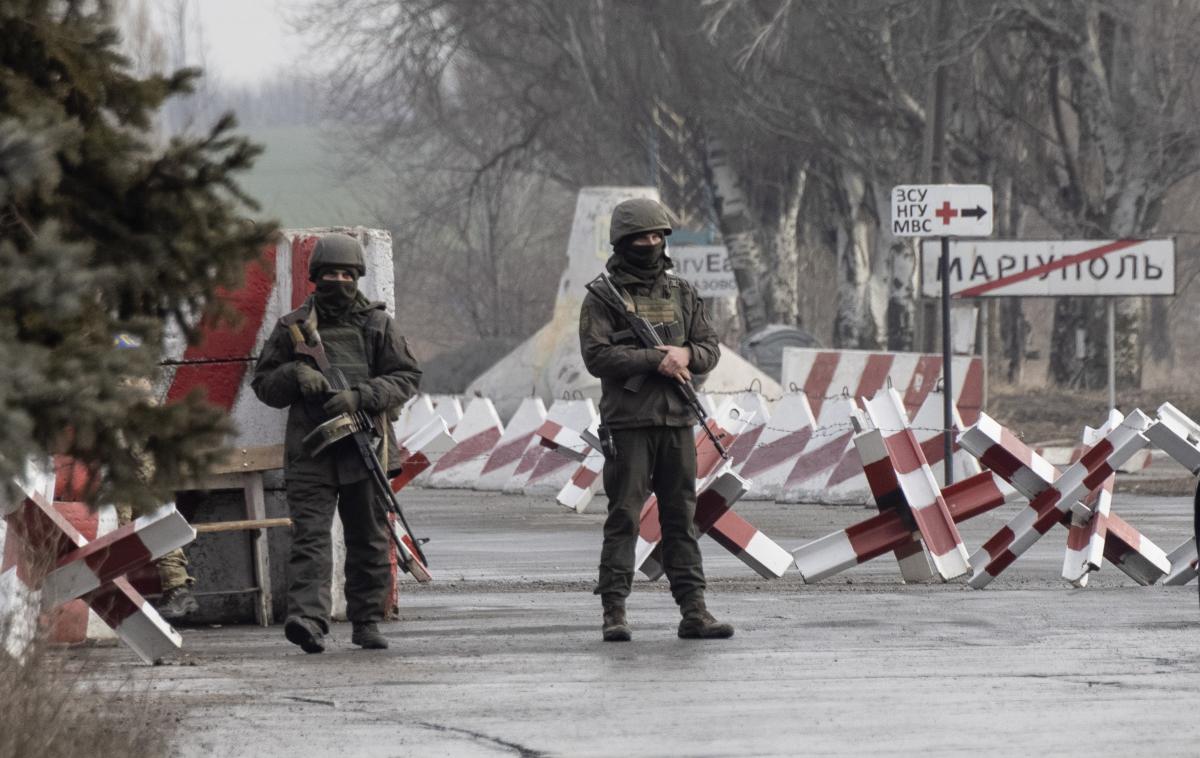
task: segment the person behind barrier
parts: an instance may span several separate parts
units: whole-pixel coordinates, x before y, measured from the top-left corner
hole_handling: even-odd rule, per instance
[[[625,602],[631,590],[640,511],[652,490],[657,497],[662,536],[663,566],[682,616],[677,632],[680,638],[726,638],[733,635],[733,626],[716,621],[706,608],[704,571],[694,523],[696,462],[692,414],[671,384],[713,370],[720,357],[718,339],[706,316],[702,300],[688,283],[669,272],[672,264],[665,251],[665,239],[672,233],[672,215],[657,201],[641,198],[618,203],[611,216],[610,239],[614,251],[606,270],[628,304],[660,328],[665,346],[644,349],[620,322],[621,318],[589,292],[582,306],[579,325],[581,350],[587,370],[602,381],[600,411],[605,447],[603,482],[609,500],[595,594],[601,595],[603,615],[602,636],[605,641],[630,641]],[[635,392],[624,387],[629,378],[643,373],[647,378]]]
[[[421,372],[394,320],[387,315],[384,303],[368,301],[356,284],[365,271],[364,251],[357,239],[341,233],[321,236],[310,260],[309,277],[317,289],[294,313],[284,317],[268,339],[256,364],[252,387],[258,398],[271,407],[288,409],[285,437],[285,475],[288,506],[293,521],[285,637],[308,653],[324,652],[331,610],[332,546],[330,530],[335,507],[343,523],[346,544],[345,587],[348,619],[353,623],[352,643],[368,649],[384,649],[389,644],[376,625],[384,618],[391,579],[386,514],[373,500],[367,468],[348,438],[313,458],[306,454],[302,439],[318,425],[340,414],[364,411],[373,417],[396,412],[418,389]],[[334,393],[328,380],[310,363],[297,359],[286,323],[298,319],[319,333],[331,364],[342,371],[352,389]],[[382,424],[390,437],[391,424]]]
[[[177,548],[161,556],[153,565],[157,572],[162,593],[155,606],[159,614],[168,621],[181,621],[199,610],[199,604],[191,590],[196,581],[189,573],[189,564],[183,549]],[[149,379],[130,380],[127,384],[150,404],[158,404]],[[152,458],[142,452],[138,452],[135,445],[135,452],[139,467],[139,475],[147,482],[154,478],[155,467]],[[130,503],[116,503],[115,508],[119,525],[126,525],[144,513],[135,513],[135,509]],[[141,348],[141,341],[130,334],[118,334],[113,338],[114,348],[120,350]]]

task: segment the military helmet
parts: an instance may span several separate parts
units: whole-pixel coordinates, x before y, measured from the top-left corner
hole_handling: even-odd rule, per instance
[[[309,281],[316,281],[322,268],[331,267],[340,267],[354,269],[361,278],[365,273],[365,259],[362,245],[357,239],[345,234],[334,233],[320,236],[309,262]]]
[[[636,198],[620,202],[613,210],[610,223],[610,243],[615,245],[622,238],[651,231],[661,230],[666,235],[671,235],[674,219],[673,214],[661,202],[648,198]]]

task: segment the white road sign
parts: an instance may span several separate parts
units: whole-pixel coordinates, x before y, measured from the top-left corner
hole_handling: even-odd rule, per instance
[[[738,288],[726,248],[722,245],[681,245],[668,247],[670,257],[674,263],[673,272],[694,286],[700,296],[707,298],[736,297],[738,293]]]
[[[1172,239],[1151,240],[981,241],[950,241],[949,283],[952,297],[1026,296],[1104,296],[1171,295],[1175,294],[1175,245]],[[940,241],[925,239],[922,243],[922,295],[939,298],[941,291],[940,262]]]
[[[896,236],[934,237],[949,236],[982,237],[992,235],[993,197],[991,187],[986,185],[899,185],[892,189],[892,233]]]

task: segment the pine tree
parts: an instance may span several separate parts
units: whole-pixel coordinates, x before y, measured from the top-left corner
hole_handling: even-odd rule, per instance
[[[171,406],[156,406],[144,388],[158,377],[164,332],[173,327],[194,338],[195,315],[211,308],[221,287],[237,287],[245,262],[258,255],[275,230],[246,217],[258,206],[240,190],[234,176],[250,167],[260,149],[234,134],[233,116],[223,118],[206,134],[156,145],[150,130],[154,114],[168,98],[190,92],[201,72],[192,69],[139,79],[120,52],[110,4],[105,0],[0,0],[0,483],[7,485],[30,457],[67,453],[97,473],[96,502],[125,501],[142,507],[165,501],[179,482],[202,473],[216,458],[230,422],[196,395]],[[142,348],[116,350],[113,339],[118,334],[132,335]]]

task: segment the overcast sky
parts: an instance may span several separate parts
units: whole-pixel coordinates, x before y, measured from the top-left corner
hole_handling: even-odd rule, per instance
[[[220,82],[234,85],[252,83],[269,77],[280,70],[296,66],[305,67],[305,40],[291,30],[287,20],[307,4],[307,0],[191,0],[190,13],[198,12],[206,53],[206,65]]]

